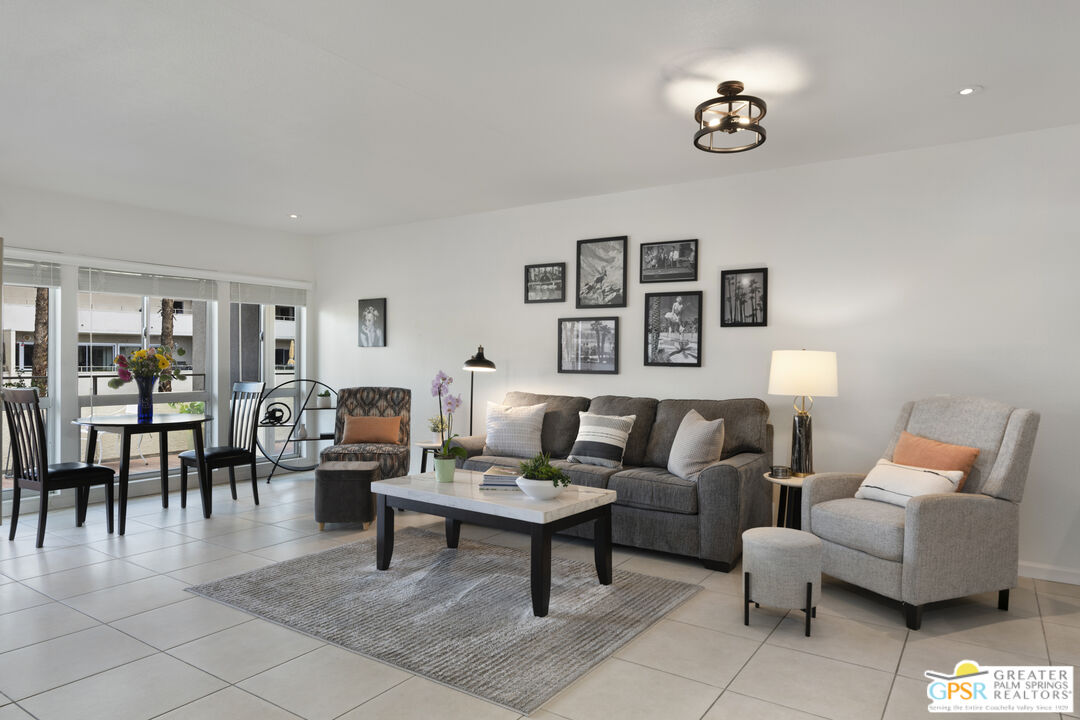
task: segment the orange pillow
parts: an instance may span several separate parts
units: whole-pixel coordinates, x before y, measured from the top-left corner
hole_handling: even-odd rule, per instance
[[[343,431],[342,444],[371,443],[389,443],[398,444],[401,422],[401,416],[382,417],[378,416],[346,416]]]
[[[956,491],[961,490],[980,452],[978,448],[943,443],[932,439],[914,435],[903,430],[894,451],[892,459],[893,463],[936,470],[949,471],[958,470],[964,472]]]

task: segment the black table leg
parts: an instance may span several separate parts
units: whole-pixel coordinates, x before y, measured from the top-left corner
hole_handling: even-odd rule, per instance
[[[608,505],[601,516],[596,519],[594,531],[594,554],[596,570],[600,584],[609,586],[612,582],[612,555],[611,532],[611,516],[610,505]]]
[[[422,452],[420,473],[422,474],[426,472],[426,464],[428,452],[427,448],[422,448]]]
[[[168,451],[167,432],[162,430],[159,434],[159,455],[160,469],[161,499],[162,507],[167,509],[169,505],[168,492]]]
[[[204,518],[211,518],[212,506],[212,489],[210,484],[211,480],[208,469],[206,465],[202,433],[202,426],[196,426],[193,430],[197,469],[199,477],[200,492]]]
[[[125,428],[122,432],[120,466],[119,489],[119,520],[118,531],[121,536],[125,534],[126,526],[126,509],[128,493],[128,485],[130,465],[131,435],[129,429]]]
[[[98,432],[96,428],[90,425],[88,433],[86,463],[91,465],[94,464],[94,457],[96,450],[96,445]]]
[[[552,534],[547,525],[533,525],[531,536],[531,591],[534,616],[539,617],[544,617],[548,614],[551,580],[551,546]]]
[[[789,489],[788,498],[787,521],[787,527],[795,529],[801,529],[801,488],[793,487]]]
[[[786,485],[780,485],[779,490],[779,499],[778,501],[776,527],[785,527],[785,512],[787,503],[788,489]]]
[[[387,504],[386,495],[377,494],[377,570],[385,570],[389,568],[393,550],[394,521],[393,517],[394,509]]]
[[[446,518],[445,521],[446,542],[448,548],[457,548],[459,543],[461,521],[450,518]]]

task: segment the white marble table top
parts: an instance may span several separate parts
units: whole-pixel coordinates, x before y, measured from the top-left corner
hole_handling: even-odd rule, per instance
[[[478,489],[483,473],[456,469],[453,483],[437,483],[433,472],[420,475],[412,475],[373,482],[370,489],[375,493],[491,515],[544,524],[594,508],[615,502],[616,491],[578,486],[567,487],[560,496],[552,500],[533,500],[521,492],[507,491],[487,491]]]

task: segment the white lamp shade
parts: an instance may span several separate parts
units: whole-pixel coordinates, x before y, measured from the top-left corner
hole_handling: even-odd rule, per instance
[[[774,350],[772,354],[768,393],[773,395],[834,397],[838,395],[837,357],[835,352],[827,351],[785,350]]]

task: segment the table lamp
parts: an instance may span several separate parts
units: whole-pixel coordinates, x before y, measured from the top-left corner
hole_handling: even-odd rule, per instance
[[[772,395],[784,395],[795,396],[791,449],[791,460],[792,474],[798,477],[804,477],[813,473],[811,410],[814,397],[834,397],[838,395],[837,357],[835,352],[798,350],[774,350],[772,354],[768,393]]]
[[[463,370],[470,372],[470,416],[469,435],[472,436],[473,432],[473,419],[474,381],[476,372],[494,372],[496,369],[496,365],[485,357],[483,346],[480,345],[476,354],[465,361],[463,366]]]

